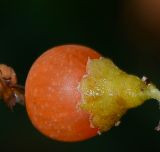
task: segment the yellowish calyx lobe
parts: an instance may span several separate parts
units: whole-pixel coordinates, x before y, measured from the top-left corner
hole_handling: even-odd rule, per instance
[[[98,59],[89,59],[86,70],[86,74],[82,80],[81,80],[79,89],[80,89],[82,100],[80,107],[91,115],[91,122],[94,127],[98,127],[100,131],[107,131],[118,122],[124,113],[129,109],[140,105],[146,100],[151,98],[160,99],[160,93],[153,84],[147,84],[136,76],[128,74],[117,67],[110,59],[104,58]]]

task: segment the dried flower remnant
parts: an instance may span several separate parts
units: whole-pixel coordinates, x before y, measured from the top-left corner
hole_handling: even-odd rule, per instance
[[[12,110],[14,106],[15,106],[17,102],[18,103],[22,105],[24,105],[24,90],[23,86],[17,84],[17,79],[16,74],[13,68],[10,67],[4,64],[0,64],[0,97],[5,104]]]

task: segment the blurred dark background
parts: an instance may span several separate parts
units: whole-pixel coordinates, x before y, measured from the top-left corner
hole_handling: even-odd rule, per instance
[[[160,1],[156,0],[107,0],[105,1],[95,0],[28,0],[1,0],[0,5],[0,62],[5,63],[15,68],[20,84],[25,84],[25,79],[30,68],[35,59],[47,49],[60,44],[75,43],[86,45],[98,50],[102,54],[110,58],[120,67],[124,70],[130,73],[136,74],[141,77],[145,75],[151,79],[158,86],[160,86],[160,72],[159,68],[160,60]],[[160,133],[154,130],[160,118],[160,112],[158,108],[158,104],[154,100],[150,100],[140,107],[130,110],[123,118],[120,126],[112,129],[108,132],[87,141],[76,143],[63,143],[50,140],[39,133],[31,124],[27,115],[25,108],[17,106],[12,113],[1,101],[0,106],[0,152],[6,151],[22,151],[26,152],[31,151],[76,152],[89,151],[98,152],[96,151],[119,152],[160,152]]]

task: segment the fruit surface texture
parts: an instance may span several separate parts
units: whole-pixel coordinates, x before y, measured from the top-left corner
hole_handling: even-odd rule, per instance
[[[62,46],[55,47],[47,51],[38,58],[34,63],[31,68],[26,81],[25,92],[26,102],[26,106],[28,114],[34,126],[42,133],[50,138],[62,141],[80,141],[91,137],[97,135],[97,128],[93,128],[90,124],[89,118],[89,114],[81,109],[79,105],[81,101],[81,95],[78,89],[79,84],[86,72],[86,66],[88,59],[99,58],[100,54],[91,49],[90,48],[78,45],[64,45]]]

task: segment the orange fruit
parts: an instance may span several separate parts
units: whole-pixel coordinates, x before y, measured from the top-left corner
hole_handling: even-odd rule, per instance
[[[81,95],[78,89],[78,86],[81,80],[86,73],[86,65],[89,58],[99,58],[100,54],[90,48],[84,46],[78,45],[63,45],[61,46],[55,47],[47,51],[38,58],[32,66],[27,77],[25,88],[26,107],[30,119],[33,124],[40,132],[49,137],[61,141],[67,141],[69,142],[85,140],[94,136],[97,134],[98,128],[93,128],[90,123],[90,115],[84,111],[78,106],[81,102]]]

